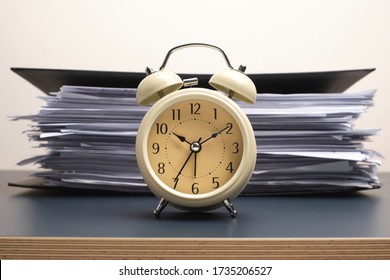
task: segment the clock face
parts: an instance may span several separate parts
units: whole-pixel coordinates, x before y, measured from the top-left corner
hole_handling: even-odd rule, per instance
[[[181,193],[193,195],[198,195],[213,192],[224,186],[234,175],[241,163],[243,155],[243,136],[239,126],[233,115],[228,112],[223,106],[209,100],[197,99],[186,99],[174,103],[158,114],[151,125],[147,139],[147,153],[151,167],[156,176],[167,186]]]

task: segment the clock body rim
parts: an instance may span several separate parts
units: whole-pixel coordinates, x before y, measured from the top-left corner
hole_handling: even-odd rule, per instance
[[[148,187],[157,197],[166,199],[172,205],[183,210],[196,211],[210,210],[222,206],[222,202],[227,199],[232,200],[240,194],[251,178],[256,162],[257,155],[255,138],[252,126],[247,116],[236,103],[220,92],[203,88],[189,88],[179,90],[168,95],[159,100],[148,110],[143,119],[138,130],[136,141],[136,157],[139,169]],[[148,141],[149,133],[152,128],[155,121],[165,110],[175,104],[187,100],[202,100],[215,103],[222,107],[236,120],[243,139],[243,151],[240,164],[235,173],[225,184],[214,191],[202,194],[188,194],[177,191],[164,183],[153,170],[149,160],[148,151]]]

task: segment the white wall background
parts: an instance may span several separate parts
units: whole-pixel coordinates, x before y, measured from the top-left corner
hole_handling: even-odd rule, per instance
[[[24,158],[40,153],[22,132],[28,128],[28,122],[10,122],[6,116],[36,113],[42,103],[35,97],[44,94],[10,71],[10,67],[23,67],[126,71],[143,71],[146,66],[159,67],[166,53],[171,47],[188,42],[202,42],[214,44],[224,49],[235,68],[240,64],[248,65],[247,73],[298,72],[353,69],[375,67],[376,71],[348,90],[355,91],[377,88],[376,105],[358,121],[358,127],[380,127],[383,131],[382,135],[373,139],[367,146],[381,152],[386,158],[390,158],[390,124],[388,120],[390,96],[390,0],[314,0],[288,1],[208,0],[186,1],[173,0],[157,1],[99,0],[0,0],[0,161],[0,169],[22,169],[15,164]],[[220,56],[209,50],[191,49],[189,54],[186,49],[171,58],[168,68],[180,72],[202,72],[211,73],[226,66]],[[390,171],[390,165],[385,159],[380,171]],[[24,169],[35,169],[33,165]]]

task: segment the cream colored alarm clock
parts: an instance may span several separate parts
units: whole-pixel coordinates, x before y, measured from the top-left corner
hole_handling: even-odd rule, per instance
[[[161,199],[154,213],[158,216],[168,203],[180,209],[191,211],[202,211],[214,209],[224,205],[233,217],[237,213],[230,202],[242,192],[252,175],[256,161],[256,143],[252,127],[246,115],[231,97],[249,103],[254,103],[256,99],[256,89],[254,84],[243,72],[246,67],[240,66],[239,70],[234,70],[224,52],[219,48],[212,45],[195,43],[178,46],[169,51],[159,71],[153,72],[147,67],[147,76],[139,85],[137,92],[137,100],[139,105],[145,105],[155,102],[143,119],[139,128],[136,143],[136,155],[139,169],[150,190]],[[184,81],[176,74],[166,71],[165,67],[169,57],[173,52],[186,47],[208,47],[221,51],[230,69],[212,76],[209,83],[215,90],[196,87],[181,89],[189,81]],[[197,79],[190,79],[191,87]]]

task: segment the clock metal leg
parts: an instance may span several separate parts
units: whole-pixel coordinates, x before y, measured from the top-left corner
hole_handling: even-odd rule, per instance
[[[157,216],[159,216],[163,209],[168,205],[169,201],[163,198],[162,198],[159,203],[157,207],[154,211],[154,214]]]
[[[229,199],[227,199],[223,201],[223,204],[229,212],[231,216],[232,217],[236,217],[237,213],[237,212],[234,208],[232,204]]]

